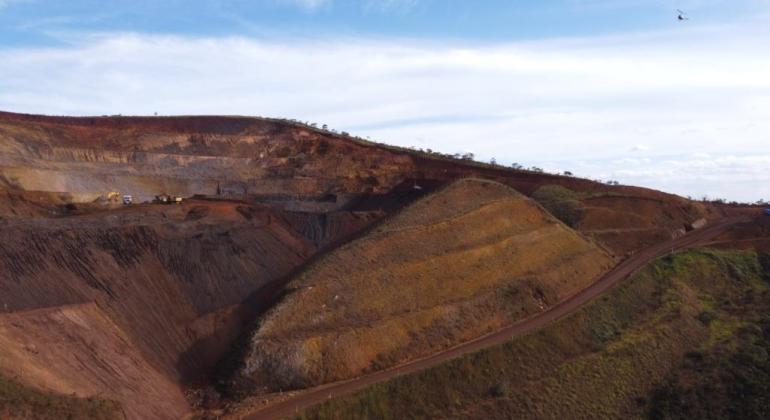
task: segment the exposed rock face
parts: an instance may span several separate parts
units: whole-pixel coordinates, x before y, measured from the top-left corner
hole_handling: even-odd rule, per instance
[[[0,175],[7,185],[26,190],[67,191],[85,199],[94,198],[109,191],[120,191],[132,194],[140,200],[151,199],[155,194],[166,193],[188,196],[195,194],[214,194],[218,188],[224,195],[241,197],[247,194],[286,194],[309,195],[337,192],[370,192],[387,191],[404,178],[404,172],[413,169],[412,159],[404,155],[272,121],[248,118],[184,118],[136,120],[84,119],[26,119],[16,116],[0,116]]]

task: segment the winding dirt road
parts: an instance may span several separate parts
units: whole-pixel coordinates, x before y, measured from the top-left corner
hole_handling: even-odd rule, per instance
[[[673,251],[689,248],[705,244],[735,224],[750,221],[748,217],[732,217],[721,219],[708,226],[667,242],[652,246],[637,253],[622,262],[597,281],[577,294],[545,311],[520,321],[505,328],[424,358],[415,360],[402,365],[349,380],[324,385],[297,393],[285,400],[272,404],[243,416],[247,420],[275,419],[287,417],[329,399],[346,395],[395,377],[425,369],[442,363],[451,359],[508,341],[515,337],[537,330],[573,312],[636,272],[655,259]]]

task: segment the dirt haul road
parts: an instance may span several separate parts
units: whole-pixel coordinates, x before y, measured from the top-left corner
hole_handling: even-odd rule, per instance
[[[545,311],[500,330],[427,357],[392,368],[349,380],[324,385],[300,392],[284,400],[243,416],[247,420],[276,419],[294,415],[303,410],[329,399],[346,395],[398,376],[411,373],[431,367],[472,352],[503,343],[513,338],[539,329],[573,312],[636,272],[655,259],[673,251],[703,245],[735,224],[748,221],[747,217],[734,217],[721,219],[706,227],[675,239],[642,250],[622,262],[593,284],[572,297]]]

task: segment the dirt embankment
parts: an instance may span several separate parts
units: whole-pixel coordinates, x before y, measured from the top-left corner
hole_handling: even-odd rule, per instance
[[[229,349],[229,344],[258,308],[253,301],[247,308],[241,305],[264,286],[287,275],[316,251],[316,247],[267,210],[239,211],[236,203],[190,202],[180,206],[135,206],[115,211],[51,219],[24,219],[0,227],[4,239],[0,244],[0,323],[5,326],[0,330],[0,368],[7,376],[19,378],[23,383],[52,391],[85,397],[96,396],[120,401],[131,418],[170,418],[189,410],[182,396],[182,384],[207,372]]]
[[[618,255],[622,255],[635,252],[684,233],[687,224],[706,216],[706,206],[675,196],[652,196],[644,194],[597,194],[587,196],[581,200],[584,210],[577,227],[582,232],[591,236],[611,249]]]
[[[770,216],[761,215],[761,209],[753,209],[749,214],[753,216],[752,220],[735,226],[732,229],[716,238],[711,245],[715,247],[730,249],[735,249],[754,250],[766,259],[769,269],[770,267]]]
[[[147,361],[130,336],[110,319],[96,304],[88,303],[4,314],[0,312],[0,342],[1,350],[0,368],[6,375],[26,384],[42,390],[83,398],[94,396],[119,399],[125,416],[134,419],[155,419],[180,418],[187,413],[187,404],[180,388],[173,379],[162,373]]]
[[[467,180],[456,183],[415,203],[365,236],[326,255],[289,284],[290,295],[265,317],[250,344],[250,350],[234,386],[255,387],[263,392],[305,387],[350,377],[429,354],[480,335],[542,310],[585,287],[610,267],[613,262],[603,251],[556,220],[527,198],[500,184],[486,181]]]

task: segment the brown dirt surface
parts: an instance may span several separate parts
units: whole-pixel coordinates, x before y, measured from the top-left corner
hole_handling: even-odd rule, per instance
[[[286,276],[317,250],[315,246],[266,209],[251,210],[249,221],[236,209],[241,203],[190,201],[182,205],[141,205],[68,217],[24,219],[0,226],[4,238],[0,246],[0,316],[7,320],[0,332],[4,351],[31,345],[46,352],[23,360],[24,350],[2,356],[0,372],[14,377],[22,371],[20,379],[25,385],[66,394],[97,395],[121,402],[129,418],[149,418],[151,409],[161,418],[179,417],[189,409],[181,396],[185,382],[204,376],[229,350],[230,344],[259,309],[259,301],[251,302],[249,296],[258,296],[260,289]],[[90,346],[99,351],[87,351]]]
[[[128,335],[94,304],[90,303],[10,313],[0,315],[0,371],[13,373],[18,380],[42,390],[81,398],[98,397],[118,397],[127,418],[148,419],[180,418],[188,411],[187,403],[179,387],[169,378],[151,366],[133,344]]]
[[[479,180],[462,180],[416,202],[363,237],[329,253],[288,284],[290,294],[263,319],[250,344],[251,350],[244,361],[243,378],[266,391],[304,387],[351,377],[429,354],[497,329],[545,308],[578,292],[611,267],[612,261],[602,250],[546,213],[532,201],[501,184]]]
[[[595,238],[619,255],[635,252],[649,246],[671,239],[675,231],[683,229],[685,225],[705,216],[706,212],[703,204],[693,202],[679,197],[651,196],[637,192],[633,194],[602,194],[585,197],[581,201],[585,207],[584,213],[577,227],[582,232]]]
[[[710,245],[718,248],[754,250],[761,254],[765,254],[770,255],[770,216],[762,215],[760,209],[754,209],[749,214],[753,216],[745,222],[734,226],[728,231],[713,240]]]

